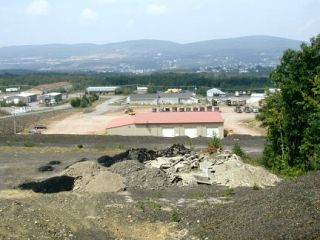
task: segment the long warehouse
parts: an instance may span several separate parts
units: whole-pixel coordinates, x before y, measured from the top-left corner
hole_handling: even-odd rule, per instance
[[[107,126],[107,135],[134,136],[151,136],[168,137],[187,136],[191,138],[200,137],[211,137],[215,136],[222,139],[224,136],[224,121],[221,114],[218,112],[158,112],[154,113],[138,113],[134,116],[130,116],[113,120]]]

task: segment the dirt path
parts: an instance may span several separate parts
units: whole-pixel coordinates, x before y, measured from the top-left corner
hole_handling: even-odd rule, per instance
[[[233,107],[229,107],[221,106],[220,109],[224,118],[225,122],[224,124],[224,128],[228,130],[232,130],[233,134],[239,134],[257,136],[264,136],[263,131],[262,129],[254,128],[251,127],[246,123],[252,121],[255,119],[256,114],[250,113],[238,113],[234,112],[234,108]]]
[[[124,97],[121,96],[114,96],[109,99],[95,107],[94,111],[88,113],[82,112],[75,113],[63,119],[58,119],[48,124],[48,129],[42,132],[44,134],[76,134],[81,135],[90,134],[103,135],[105,132],[105,128],[108,123],[113,119],[118,117],[122,115],[120,111],[121,107],[109,105],[113,102]]]

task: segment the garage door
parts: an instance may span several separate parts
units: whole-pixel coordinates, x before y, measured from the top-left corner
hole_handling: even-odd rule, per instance
[[[165,137],[173,137],[175,136],[175,132],[174,128],[163,128],[162,131],[162,136]]]
[[[219,129],[217,128],[207,128],[207,137],[213,138],[211,137],[215,136],[217,137],[220,138]]]
[[[196,138],[197,136],[197,129],[195,128],[186,128],[185,131],[185,136],[187,136],[191,138]]]

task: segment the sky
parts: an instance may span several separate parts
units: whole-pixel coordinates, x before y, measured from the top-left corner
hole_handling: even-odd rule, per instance
[[[139,39],[152,39],[173,41],[183,43],[207,40],[254,35],[264,35],[275,36],[307,41],[312,37],[320,33],[320,0],[0,0],[0,46],[60,43],[95,43],[100,44]]]

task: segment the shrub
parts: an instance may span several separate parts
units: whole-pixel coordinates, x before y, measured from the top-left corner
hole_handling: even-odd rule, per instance
[[[220,139],[215,136],[209,141],[208,146],[208,152],[210,153],[214,153],[218,151],[218,150],[223,148],[223,146]]]
[[[170,220],[173,222],[180,222],[181,219],[180,218],[177,211],[175,209],[170,215]]]
[[[80,100],[81,102],[80,98],[76,97],[78,98],[71,99],[70,103],[72,107],[77,108],[81,107],[80,106]]]
[[[247,155],[242,149],[240,145],[237,141],[235,141],[232,149],[233,153],[241,157],[241,158],[245,158],[244,159],[248,157]]]

